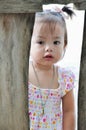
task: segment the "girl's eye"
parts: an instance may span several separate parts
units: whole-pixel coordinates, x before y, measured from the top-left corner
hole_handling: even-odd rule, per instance
[[[60,41],[54,41],[55,46],[56,45],[60,44]]]
[[[39,44],[43,44],[45,42],[41,41],[36,42]]]

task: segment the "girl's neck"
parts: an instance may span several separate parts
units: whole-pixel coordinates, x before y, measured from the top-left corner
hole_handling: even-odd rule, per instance
[[[33,61],[33,66],[34,64],[35,69],[37,69],[37,71],[49,71],[53,69],[53,65],[44,65],[37,63]]]

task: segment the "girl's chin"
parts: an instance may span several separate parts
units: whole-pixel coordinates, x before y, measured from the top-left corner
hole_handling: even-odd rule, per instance
[[[34,63],[39,65],[46,66],[51,66],[57,62],[55,61],[47,60],[45,61],[33,60]]]
[[[55,63],[46,62],[48,63],[42,64],[46,66],[51,66]]]

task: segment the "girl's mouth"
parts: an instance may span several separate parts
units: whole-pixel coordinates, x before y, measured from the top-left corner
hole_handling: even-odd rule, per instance
[[[53,56],[51,55],[48,55],[44,56],[44,60],[45,59],[49,61],[53,59]]]

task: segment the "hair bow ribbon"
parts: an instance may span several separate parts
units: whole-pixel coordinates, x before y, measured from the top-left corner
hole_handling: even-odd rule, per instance
[[[47,12],[48,11],[60,13],[63,17],[64,19],[68,19],[70,17],[61,9],[66,5],[58,4],[50,4],[46,5],[43,5],[42,7],[44,12]]]

